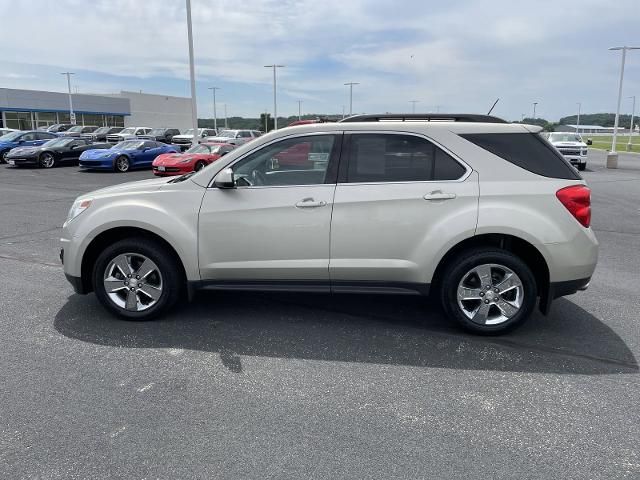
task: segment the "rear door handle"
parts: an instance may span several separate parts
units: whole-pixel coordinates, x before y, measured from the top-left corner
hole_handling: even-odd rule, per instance
[[[441,191],[435,191],[424,195],[424,199],[429,201],[446,200],[454,199],[456,198],[456,194],[452,193],[445,193]]]
[[[327,201],[314,201],[314,199],[310,197],[306,198],[301,201],[296,203],[295,206],[298,208],[314,208],[323,207],[327,205]]]

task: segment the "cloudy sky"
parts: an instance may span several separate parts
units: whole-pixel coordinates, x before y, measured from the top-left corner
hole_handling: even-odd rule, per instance
[[[303,112],[341,113],[344,105],[348,109],[348,81],[361,82],[354,89],[354,112],[411,111],[410,100],[419,100],[417,111],[486,112],[497,97],[501,99],[493,113],[514,121],[532,113],[532,102],[538,101],[537,115],[552,120],[575,112],[580,101],[584,112],[614,112],[621,52],[608,52],[608,46],[640,44],[640,5],[637,0],[596,1],[444,0],[192,0],[199,117],[212,117],[211,86],[219,86],[218,104],[227,103],[229,115],[257,116],[258,112],[272,109],[271,71],[262,66],[276,62],[287,66],[278,72],[279,114],[297,115],[297,100],[303,100]],[[185,0],[0,0],[3,21],[0,63],[0,87],[66,91],[66,80],[58,72],[75,71],[74,88],[83,93],[110,93],[127,90],[183,96],[189,95]],[[623,94],[640,96],[640,50],[629,53]],[[631,111],[631,101],[625,98],[622,111]]]

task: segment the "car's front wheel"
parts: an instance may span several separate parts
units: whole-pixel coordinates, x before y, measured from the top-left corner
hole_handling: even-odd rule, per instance
[[[510,330],[521,324],[530,317],[535,307],[537,296],[537,285],[531,269],[518,257],[507,251],[486,248],[467,251],[457,259],[448,263],[442,278],[440,294],[442,305],[447,315],[468,330],[482,334],[500,334]]]
[[[93,273],[93,286],[98,298],[107,309],[117,315],[130,320],[149,320],[165,312],[174,305],[179,298],[183,280],[178,260],[156,241],[145,238],[131,238],[119,241],[106,248],[97,258]]]
[[[55,165],[55,159],[54,155],[48,152],[46,152],[41,155],[39,159],[39,165],[43,168],[53,168]]]
[[[577,167],[579,171],[584,171],[586,168],[586,163],[582,163],[577,165],[579,166]]]
[[[207,165],[206,162],[202,161],[199,161],[195,163],[194,167],[194,171],[199,171],[205,167]]]
[[[7,156],[9,152],[9,150],[5,150],[1,152],[0,153],[0,163],[7,163]]]
[[[116,172],[120,172],[123,173],[127,172],[130,168],[130,162],[128,158],[126,156],[122,155],[122,156],[117,157],[114,163]]]

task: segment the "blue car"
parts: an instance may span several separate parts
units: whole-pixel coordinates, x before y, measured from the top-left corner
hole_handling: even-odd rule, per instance
[[[6,163],[6,157],[10,150],[17,147],[40,146],[50,140],[59,137],[56,134],[42,131],[15,131],[0,137],[0,163]]]
[[[167,153],[177,153],[176,148],[160,142],[147,140],[128,140],[119,143],[108,149],[94,149],[88,150],[82,153],[79,158],[79,166],[86,169],[107,170],[119,172],[126,172],[133,169],[151,168],[153,160],[159,155]]]

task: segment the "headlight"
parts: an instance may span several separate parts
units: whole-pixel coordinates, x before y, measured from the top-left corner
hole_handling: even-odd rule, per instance
[[[65,223],[66,224],[70,222],[74,219],[84,211],[90,207],[92,203],[92,199],[77,199],[73,204],[69,211],[67,219]]]
[[[587,155],[587,148],[583,148],[581,151],[581,155]]]

